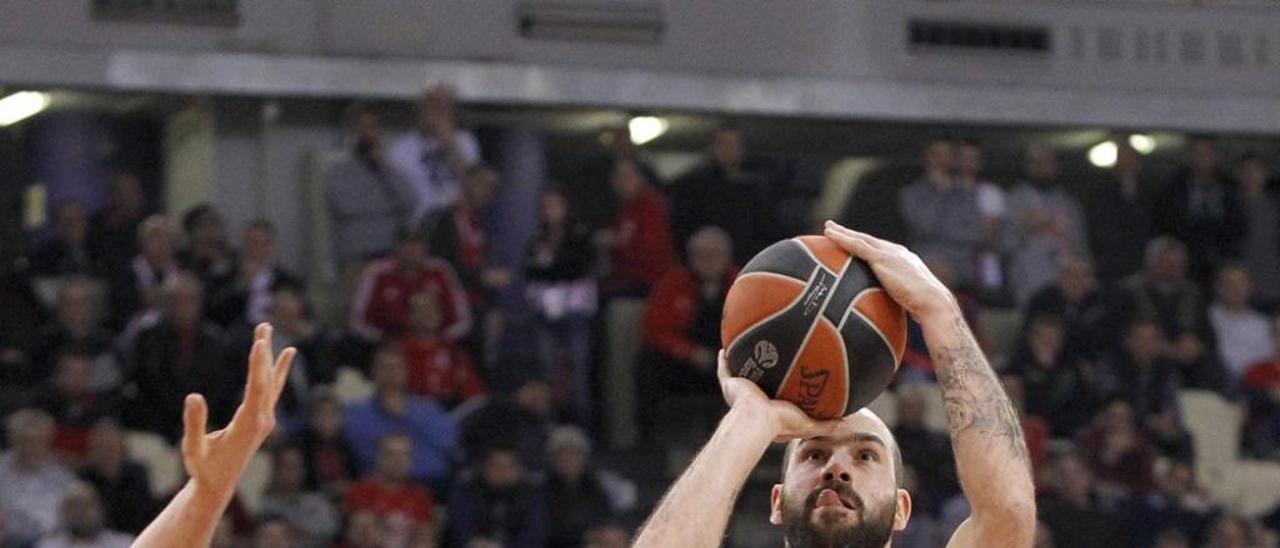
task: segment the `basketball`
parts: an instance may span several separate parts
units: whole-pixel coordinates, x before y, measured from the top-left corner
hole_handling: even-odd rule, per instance
[[[867,405],[888,386],[902,359],[906,342],[906,313],[880,286],[868,265],[821,236],[802,236],[775,243],[750,259],[727,293],[720,332],[730,373],[754,381],[771,397],[793,402],[815,419],[840,418]]]

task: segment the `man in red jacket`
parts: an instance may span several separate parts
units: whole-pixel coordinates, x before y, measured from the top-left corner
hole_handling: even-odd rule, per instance
[[[353,302],[350,320],[351,329],[369,341],[376,342],[388,336],[394,337],[403,334],[408,326],[410,296],[427,291],[435,292],[439,296],[443,311],[444,321],[441,333],[445,338],[456,341],[468,335],[472,324],[471,311],[464,291],[453,269],[444,261],[429,256],[425,239],[421,233],[410,229],[402,229],[397,235],[395,246],[390,257],[373,262],[365,270]]]
[[[707,396],[717,412],[720,406],[718,381],[716,376],[717,350],[720,346],[720,322],[726,294],[739,269],[732,262],[732,241],[725,231],[717,227],[702,227],[691,236],[687,245],[688,266],[670,268],[654,286],[643,318],[642,333],[645,348],[641,356],[643,379],[640,416],[652,420],[655,407],[666,395]]]
[[[622,158],[615,164],[610,183],[622,202],[610,228],[598,235],[597,241],[609,249],[612,268],[611,276],[603,283],[602,292],[607,296],[643,297],[648,294],[653,285],[670,267],[674,256],[668,208],[664,197],[650,184],[634,158]]]

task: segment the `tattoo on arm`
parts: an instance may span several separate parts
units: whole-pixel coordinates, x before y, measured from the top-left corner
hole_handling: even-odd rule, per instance
[[[1013,455],[1026,466],[1030,466],[1029,456],[1020,421],[1001,385],[971,336],[963,319],[958,319],[953,327],[958,342],[950,346],[942,346],[932,353],[938,367],[938,378],[943,393],[949,429],[953,442],[958,444],[960,434],[972,430],[979,435],[1005,439]]]

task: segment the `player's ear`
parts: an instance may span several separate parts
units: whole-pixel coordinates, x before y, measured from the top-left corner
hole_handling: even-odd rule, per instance
[[[904,489],[897,489],[897,502],[895,510],[893,529],[895,531],[901,531],[905,529],[910,518],[912,507],[912,502],[908,491]]]
[[[769,519],[772,525],[782,525],[782,492],[783,488],[782,484],[775,484],[772,489],[771,494],[771,511]]]

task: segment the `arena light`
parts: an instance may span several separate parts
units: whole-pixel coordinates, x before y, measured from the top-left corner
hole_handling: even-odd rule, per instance
[[[1133,134],[1128,137],[1128,142],[1133,149],[1142,155],[1146,155],[1151,153],[1155,150],[1157,145],[1155,140],[1152,136],[1145,134]]]
[[[642,145],[659,137],[666,132],[669,126],[668,121],[660,117],[646,116],[638,116],[630,119],[628,126],[629,131],[632,142],[636,145]]]
[[[34,91],[24,91],[15,93],[0,99],[0,127],[7,127],[37,114],[46,108],[50,101],[48,94]]]
[[[1106,141],[1093,146],[1088,153],[1088,158],[1090,163],[1099,168],[1111,168],[1116,164],[1118,153],[1118,145],[1113,141]]]

